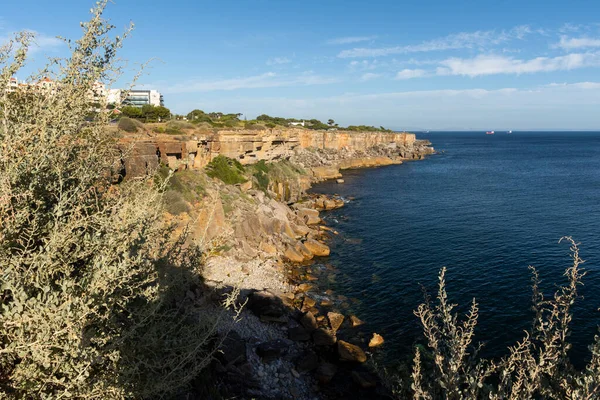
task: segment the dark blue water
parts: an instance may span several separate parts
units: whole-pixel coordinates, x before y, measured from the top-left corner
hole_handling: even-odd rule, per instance
[[[553,293],[555,283],[564,283],[563,271],[570,265],[569,245],[557,243],[561,237],[569,235],[581,243],[581,254],[588,272],[580,291],[584,298],[577,303],[572,327],[573,359],[579,366],[584,361],[600,320],[600,237],[600,132],[584,133],[516,132],[512,134],[448,133],[419,134],[444,153],[419,161],[375,169],[343,171],[345,183],[325,182],[314,187],[315,192],[334,193],[353,198],[345,208],[328,213],[326,219],[341,233],[333,241],[330,261],[337,269],[328,286],[354,300],[350,309],[369,324],[367,330],[379,332],[386,338],[385,355],[395,360],[411,355],[411,347],[422,338],[420,327],[413,312],[423,300],[422,285],[435,296],[438,271],[446,265],[449,296],[465,310],[473,297],[480,303],[480,317],[475,339],[486,342],[486,355],[492,358],[506,354],[506,346],[521,338],[523,330],[531,325],[531,297],[529,264],[539,269],[546,295]]]

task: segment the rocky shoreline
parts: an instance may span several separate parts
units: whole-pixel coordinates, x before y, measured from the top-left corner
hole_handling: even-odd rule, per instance
[[[268,195],[247,185],[231,186],[217,184],[220,199],[213,209],[212,216],[202,218],[197,230],[212,233],[202,240],[215,240],[229,236],[229,244],[215,246],[222,250],[208,258],[204,274],[206,284],[217,294],[240,288],[239,304],[246,304],[236,323],[224,324],[219,331],[226,338],[222,350],[212,367],[226,392],[242,398],[289,399],[389,398],[387,390],[368,363],[368,354],[383,343],[383,338],[375,333],[367,337],[357,327],[363,324],[357,316],[340,312],[347,298],[316,286],[318,275],[326,272],[327,264],[313,261],[324,261],[329,254],[328,239],[337,233],[323,223],[320,213],[344,206],[345,202],[337,196],[309,195],[305,192],[313,182],[340,177],[340,169],[396,164],[409,159],[420,159],[434,151],[427,142],[419,142],[409,150],[390,146],[379,146],[358,152],[316,150],[299,152],[290,158],[290,162],[306,170],[310,177],[307,185],[305,176],[297,177],[301,182],[273,182]],[[226,218],[224,208],[230,209]]]

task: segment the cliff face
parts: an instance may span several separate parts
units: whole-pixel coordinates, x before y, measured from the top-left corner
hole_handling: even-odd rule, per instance
[[[215,156],[219,154],[238,159],[243,163],[251,163],[261,160],[272,160],[289,157],[297,150],[311,148],[317,149],[358,151],[366,149],[379,145],[394,143],[403,146],[409,146],[416,142],[415,134],[408,133],[357,132],[339,131],[315,131],[304,129],[275,129],[255,131],[248,130],[240,131],[221,131],[208,139],[210,152]]]
[[[305,149],[345,151],[348,155],[378,147],[410,149],[418,142],[414,134],[408,133],[359,132],[337,131],[314,131],[303,129],[272,129],[270,130],[244,130],[220,131],[216,133],[180,137],[165,135],[157,135],[151,138],[146,137],[139,139],[127,138],[122,140],[121,147],[125,154],[125,173],[130,176],[137,176],[161,161],[173,169],[187,168],[192,169],[203,168],[210,160],[218,155],[222,155],[238,160],[243,164],[251,164],[261,160],[270,161],[288,159]],[[372,162],[366,161],[364,166],[371,166]],[[385,165],[387,163],[377,163],[373,165]]]

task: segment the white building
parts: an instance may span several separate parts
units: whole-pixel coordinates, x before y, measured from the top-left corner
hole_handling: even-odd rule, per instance
[[[13,92],[17,90],[18,86],[18,82],[16,78],[12,77],[13,78],[10,78],[7,88],[8,93],[9,92]]]
[[[292,126],[300,126],[304,127],[305,126],[305,122],[303,121],[301,122],[290,122],[289,125]]]
[[[164,106],[164,99],[161,93],[156,90],[129,90],[129,91],[122,89],[112,89],[108,91],[107,100],[109,104],[121,103],[122,99],[122,105],[126,105],[138,107],[141,107],[145,105]]]

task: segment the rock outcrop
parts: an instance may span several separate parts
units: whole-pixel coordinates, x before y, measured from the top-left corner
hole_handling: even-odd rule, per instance
[[[120,148],[124,155],[124,167],[126,176],[138,176],[161,162],[173,169],[196,169],[204,167],[210,160],[219,155],[239,160],[243,164],[252,164],[261,160],[270,161],[289,159],[307,150],[342,154],[337,163],[309,162],[315,176],[319,179],[340,178],[339,169],[356,168],[392,164],[404,159],[420,158],[424,152],[414,150],[423,147],[422,141],[418,141],[413,133],[329,131],[320,131],[293,128],[287,129],[248,130],[223,130],[190,136],[178,136],[159,134],[141,137],[127,136],[120,141]],[[370,149],[378,149],[377,152],[358,154]],[[355,156],[348,156],[358,151]]]

